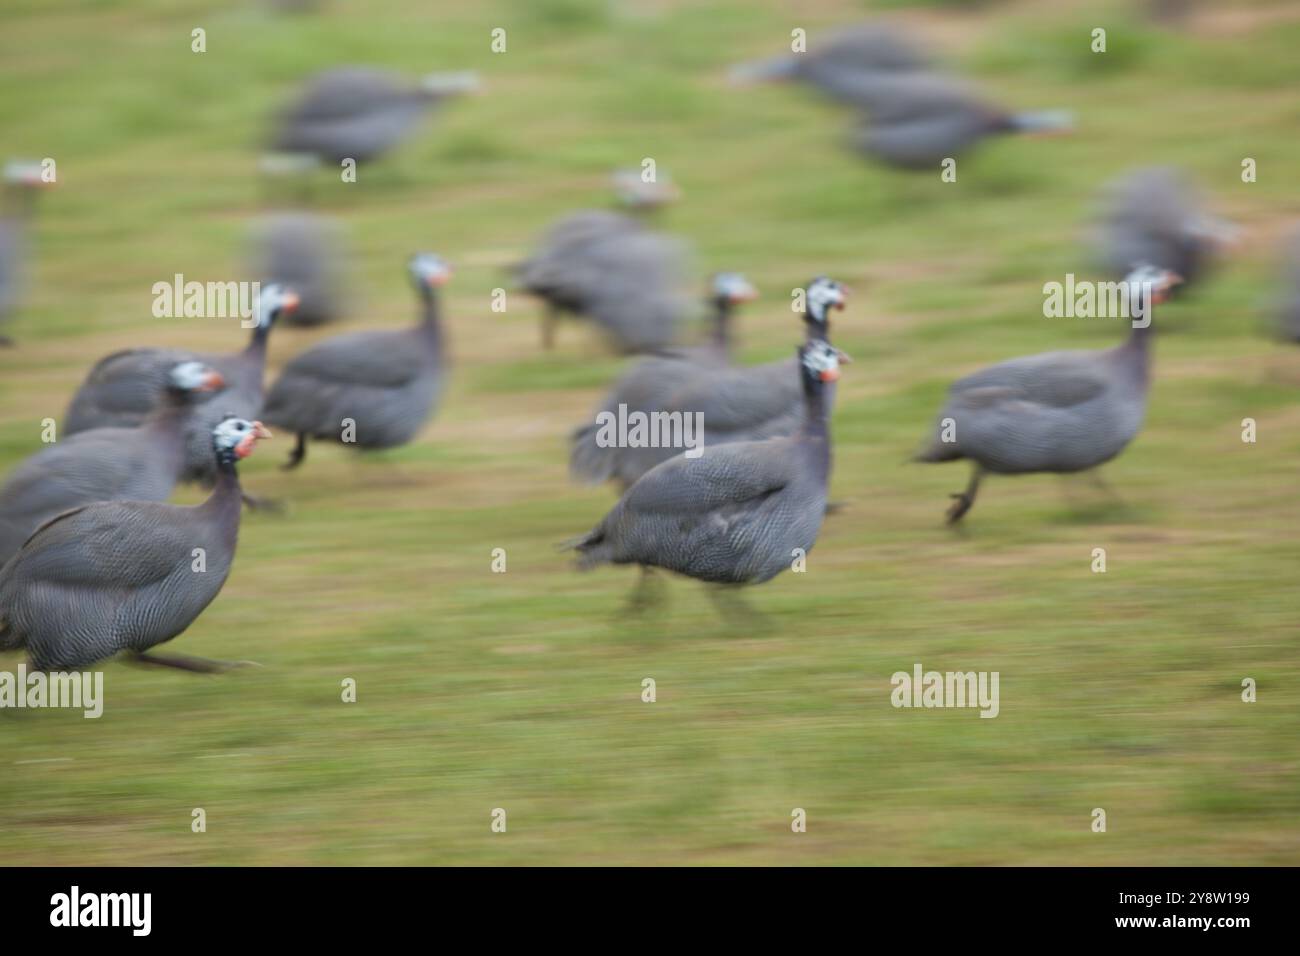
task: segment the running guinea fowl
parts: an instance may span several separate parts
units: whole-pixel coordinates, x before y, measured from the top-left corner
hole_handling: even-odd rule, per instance
[[[642,359],[621,376],[593,417],[593,421],[603,412],[617,414],[621,405],[628,412],[650,413],[659,410],[675,391],[692,378],[730,364],[732,356],[732,319],[738,306],[757,297],[753,286],[740,273],[717,273],[710,282],[708,302],[712,320],[709,341],[704,345],[686,349],[677,349]],[[672,454],[671,450],[607,447],[596,442],[599,426],[591,423],[574,431],[571,440],[571,475],[575,480],[595,484],[619,476],[624,489],[650,467]],[[631,460],[647,452],[653,453],[652,460],[635,463]]]
[[[1057,110],[1013,113],[988,103],[952,79],[936,74],[906,74],[882,79],[859,102],[866,115],[854,137],[856,148],[887,165],[908,169],[939,169],[943,160],[956,157],[988,137],[1009,134],[1048,134],[1068,132],[1073,126],[1069,113]]]
[[[511,267],[518,283],[527,292],[541,299],[544,307],[541,330],[543,349],[551,349],[559,320],[565,313],[589,319],[600,327],[622,352],[656,351],[668,347],[675,339],[677,323],[687,308],[680,292],[686,250],[681,242],[648,229],[645,216],[678,197],[678,190],[664,176],[650,183],[629,170],[614,173],[615,198],[634,215],[606,210],[584,210],[568,215],[552,225],[540,239],[536,252],[528,259]]]
[[[190,360],[173,366],[164,403],[139,426],[127,428],[113,427],[87,430],[50,445],[19,463],[0,490],[0,566],[15,552],[38,526],[67,509],[97,501],[112,500],[166,501],[186,466],[186,428],[196,400],[224,386],[224,380],[214,369]]]
[[[421,301],[421,319],[414,328],[348,334],[325,340],[287,363],[267,398],[264,414],[267,423],[294,431],[298,440],[285,469],[296,467],[305,458],[308,437],[356,445],[364,449],[392,448],[409,442],[430,417],[443,387],[446,358],[438,290],[452,275],[447,263],[435,255],[424,253],[413,256],[408,267]]]
[[[810,39],[807,50],[734,67],[730,74],[733,82],[742,84],[757,81],[793,80],[808,83],[833,99],[856,106],[881,78],[902,73],[924,72],[933,68],[930,60],[909,37],[888,25],[867,23],[842,29],[823,39],[815,35]]]
[[[294,211],[269,214],[258,222],[253,235],[251,261],[252,272],[263,285],[276,284],[293,289],[300,296],[297,308],[285,314],[284,323],[297,326],[316,326],[337,320],[345,309],[346,301],[342,279],[345,261],[338,224],[329,218],[312,213]]]
[[[1106,186],[1101,221],[1094,235],[1095,253],[1102,267],[1113,276],[1123,276],[1142,263],[1178,273],[1188,288],[1204,276],[1217,254],[1236,239],[1236,227],[1205,212],[1192,187],[1178,170],[1170,167],[1151,167],[1133,171]]]
[[[34,210],[36,191],[46,185],[41,164],[15,161],[7,164],[4,170],[3,199],[5,206],[0,212],[0,324],[16,310],[21,299],[25,251],[24,232]],[[0,346],[12,345],[12,339],[0,333]]]
[[[974,463],[970,482],[947,513],[949,524],[958,521],[971,509],[983,474],[1073,473],[1093,469],[1117,456],[1133,440],[1143,423],[1150,381],[1151,306],[1165,301],[1172,286],[1181,280],[1174,272],[1142,265],[1127,276],[1129,310],[1143,318],[1134,320],[1128,339],[1117,347],[1096,351],[1058,351],[1009,360],[967,376],[952,385],[947,403],[939,414],[932,442],[915,457],[918,462],[939,462],[968,459]]]
[[[792,434],[799,426],[803,415],[803,402],[795,358],[751,367],[730,367],[719,362],[705,363],[666,362],[653,360],[642,370],[634,368],[631,385],[620,384],[601,410],[616,413],[620,400],[643,411],[685,415],[702,415],[704,447]],[[647,471],[677,453],[672,447],[602,447],[598,442],[600,427],[594,421],[573,434],[571,453],[571,472],[576,479],[593,484],[613,479],[625,490]],[[827,277],[816,277],[806,288],[806,309],[802,316],[808,340],[829,340],[829,311],[845,307],[844,288]],[[834,386],[826,389],[826,405],[833,408]],[[652,378],[657,372],[665,377],[657,382]]]
[[[804,398],[800,427],[790,436],[707,448],[700,458],[687,458],[683,453],[663,462],[638,479],[593,531],[569,543],[579,552],[579,568],[586,569],[607,563],[666,569],[706,582],[733,585],[762,583],[776,576],[813,547],[824,519],[831,456],[825,389],[839,375],[838,353],[827,343],[813,340],[800,347],[795,371]]]
[[[254,306],[254,326],[250,342],[241,352],[223,355],[205,355],[176,350],[150,349],[127,350],[105,357],[93,367],[70,404],[62,431],[65,436],[92,428],[111,426],[125,427],[140,423],[159,403],[167,387],[169,370],[181,361],[197,361],[217,369],[227,383],[219,401],[203,403],[190,417],[187,432],[187,465],[184,480],[210,483],[216,476],[210,441],[211,429],[225,417],[257,418],[261,409],[264,391],[263,380],[268,336],[278,317],[298,307],[297,293],[275,284],[262,287]]]
[[[297,100],[279,115],[269,146],[276,154],[309,155],[336,166],[347,158],[362,163],[375,159],[413,135],[427,113],[448,98],[478,90],[481,85],[474,73],[444,73],[427,75],[415,87],[388,71],[360,66],[347,66],[327,70],[311,78]]]
[[[82,669],[125,650],[140,661],[209,673],[234,665],[202,659],[149,654],[150,649],[183,633],[220,591],[232,566],[240,522],[241,494],[235,463],[250,454],[257,439],[270,436],[259,422],[228,417],[214,428],[209,441],[218,481],[206,502],[193,507],[141,501],[101,501],[66,511],[41,526],[0,570],[0,651],[26,647],[35,669],[53,671]]]

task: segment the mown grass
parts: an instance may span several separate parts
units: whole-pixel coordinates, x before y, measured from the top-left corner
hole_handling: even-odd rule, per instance
[[[8,467],[37,446],[41,418],[58,416],[89,362],[115,348],[152,342],[232,349],[244,335],[215,321],[152,320],[149,287],[173,274],[222,279],[240,266],[247,224],[264,206],[252,171],[262,119],[306,72],[338,62],[372,61],[400,70],[478,68],[490,91],[447,110],[436,127],[344,189],[323,178],[316,203],[348,226],[360,327],[410,319],[402,261],[416,247],[444,252],[458,267],[448,303],[457,365],[442,411],[417,444],[366,460],[322,446],[291,476],[275,470],[288,442],[272,441],[244,469],[249,488],[291,503],[287,517],[246,516],[233,577],[176,650],[265,664],[213,680],[108,665],[106,715],[96,722],[68,712],[0,712],[0,860],[9,863],[1293,863],[1300,861],[1296,609],[1300,355],[1261,336],[1257,307],[1273,278],[1273,241],[1300,212],[1294,167],[1298,20],[1271,4],[1234,4],[1168,32],[1126,11],[1053,4],[887,4],[998,98],[1025,108],[1071,107],[1080,121],[1071,140],[997,142],[960,161],[957,184],[870,167],[842,149],[846,116],[795,89],[730,90],[726,65],[779,50],[794,25],[820,30],[862,15],[864,5],[833,0],[796,16],[775,3],[366,3],[280,20],[250,4],[11,2],[0,37],[0,124],[9,153],[57,158],[62,185],[42,198],[28,307],[9,329],[22,347],[0,354],[0,463]],[[488,297],[540,228],[565,210],[602,201],[605,171],[652,156],[687,192],[662,224],[696,244],[699,269],[742,268],[765,294],[743,319],[745,361],[785,357],[796,337],[788,291],[819,271],[846,280],[856,292],[835,333],[857,360],[841,381],[832,496],[846,507],[827,522],[805,575],[787,574],[750,595],[770,626],[753,632],[722,622],[696,584],[670,581],[664,606],[641,621],[620,614],[632,571],[576,574],[553,544],[591,526],[612,498],[567,482],[564,438],[620,368],[584,328],[565,327],[557,352],[538,352],[535,308],[517,297],[498,315]],[[1096,187],[1127,166],[1157,162],[1186,165],[1248,237],[1214,280],[1164,312],[1148,427],[1106,474],[1123,501],[1048,476],[988,482],[963,534],[942,528],[941,513],[963,470],[905,465],[953,376],[1002,357],[1059,347],[1102,347],[1121,333],[1112,323],[1042,319],[1042,282],[1089,269],[1082,240]],[[1001,715],[891,709],[889,676],[920,661],[927,669],[1000,671]],[[324,332],[280,330],[271,343],[275,367]],[[1085,54],[1092,25],[1108,26],[1113,58]],[[508,53],[489,53],[489,30],[507,28]],[[208,53],[188,52],[192,27],[208,29]],[[1259,182],[1240,182],[1241,157],[1259,160]],[[808,834],[790,833],[791,808],[808,810]],[[508,833],[489,832],[492,808],[508,809]],[[1259,442],[1240,442],[1241,418],[1258,420]],[[1258,703],[1240,702],[1241,678],[1258,680]],[[1092,808],[1108,810],[1108,833],[1090,833]],[[207,810],[208,833],[190,833],[192,808]],[[1090,573],[1094,547],[1107,548],[1108,573]],[[340,703],[340,681],[358,681],[358,703]],[[657,680],[657,703],[640,702],[642,678]],[[508,573],[489,572],[496,547],[508,551]]]

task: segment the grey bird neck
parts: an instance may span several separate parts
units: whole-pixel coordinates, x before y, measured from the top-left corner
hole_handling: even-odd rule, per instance
[[[801,366],[804,400],[804,416],[796,436],[797,443],[810,457],[815,476],[823,486],[828,481],[830,466],[830,448],[826,394],[826,384],[811,376]]]
[[[417,327],[424,335],[431,346],[436,350],[441,347],[443,335],[441,316],[441,302],[436,288],[426,283],[422,283],[419,290],[421,305],[421,317]]]
[[[713,313],[713,321],[711,343],[715,348],[725,355],[730,356],[733,350],[733,342],[732,327],[735,308],[734,303],[728,298],[724,296],[717,296],[712,299]]]
[[[190,394],[169,388],[165,393],[163,401],[157,409],[140,427],[147,431],[150,440],[166,452],[178,475],[183,471],[186,453],[186,423],[193,406],[193,398]]]

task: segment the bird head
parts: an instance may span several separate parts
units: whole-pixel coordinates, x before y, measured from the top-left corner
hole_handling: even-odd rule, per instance
[[[271,432],[259,421],[251,421],[235,416],[227,416],[213,430],[213,445],[219,461],[226,462],[242,459],[251,454],[257,440],[272,437]]]
[[[714,275],[711,284],[713,298],[720,303],[731,304],[737,304],[757,299],[757,292],[751,283],[742,274],[734,272],[721,272]]]
[[[425,252],[413,254],[409,262],[408,269],[417,288],[428,289],[439,287],[449,281],[453,274],[450,264],[444,259],[437,255]]]
[[[820,276],[813,279],[806,288],[806,302],[805,319],[821,326],[827,325],[829,320],[828,311],[833,308],[842,310],[845,306],[846,298],[845,289],[840,284],[825,276]]]
[[[835,382],[839,377],[842,353],[824,340],[813,340],[808,342],[798,350],[801,364],[807,378],[823,383]]]
[[[191,360],[177,363],[170,371],[168,377],[169,386],[177,392],[186,393],[201,393],[217,391],[225,386],[225,379],[218,371],[198,361]]]
[[[295,312],[300,302],[300,297],[296,292],[279,283],[271,283],[262,286],[255,305],[255,316],[257,328],[261,330],[269,329],[273,322],[282,314]]]

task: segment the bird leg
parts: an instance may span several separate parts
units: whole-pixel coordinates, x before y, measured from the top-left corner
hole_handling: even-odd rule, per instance
[[[229,662],[189,656],[136,652],[133,659],[139,663],[171,667],[197,673],[220,673],[233,669],[246,666],[260,666],[251,661]]]
[[[554,347],[555,331],[559,321],[559,311],[557,307],[548,303],[545,308],[541,321],[541,341],[543,349],[549,351]]]
[[[720,616],[730,625],[741,627],[752,634],[770,631],[772,626],[767,617],[755,609],[741,597],[739,585],[722,585],[708,588],[708,594]]]
[[[1099,471],[1094,468],[1086,472],[1087,477],[1093,485],[1117,503],[1123,505],[1125,500],[1118,494],[1110,484],[1103,479]]]
[[[662,603],[663,588],[661,579],[648,567],[642,564],[638,581],[627,601],[624,608],[624,613],[634,615],[641,615],[657,604]]]
[[[959,521],[970,509],[973,505],[983,472],[977,464],[973,469],[970,481],[963,492],[950,495],[954,502],[947,511],[947,524],[953,524]]]
[[[281,466],[281,470],[291,470],[299,466],[305,458],[307,447],[307,435],[300,431],[297,435],[296,443],[294,447],[291,451],[287,462]]]

